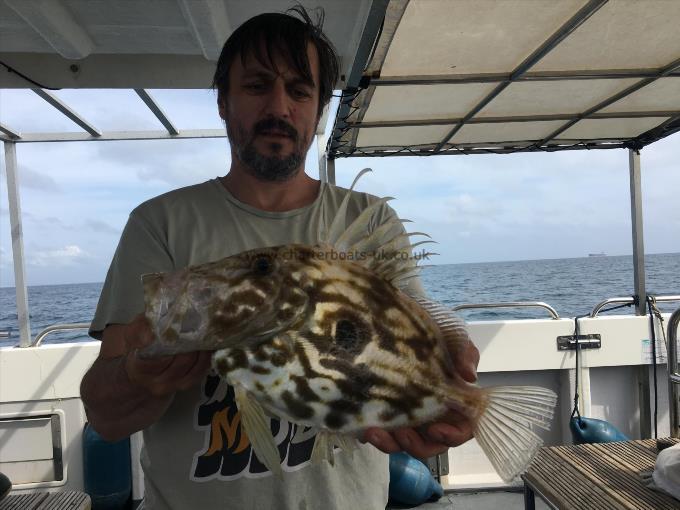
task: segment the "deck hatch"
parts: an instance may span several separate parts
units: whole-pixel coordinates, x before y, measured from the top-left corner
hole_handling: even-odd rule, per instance
[[[61,436],[61,423],[58,415],[52,414],[43,416],[36,416],[0,418],[0,470],[10,478],[15,485],[43,482],[58,481],[63,479],[63,466]]]

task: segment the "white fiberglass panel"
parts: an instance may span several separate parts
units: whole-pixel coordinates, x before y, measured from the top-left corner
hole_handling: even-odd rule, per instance
[[[599,111],[601,112],[622,112],[667,111],[680,111],[680,77],[670,77],[659,79],[611,105]]]
[[[555,1],[533,0],[432,0],[410,1],[402,18],[383,65],[381,76],[433,75],[506,72],[511,71],[540,46],[568,19],[585,4],[585,0],[565,0]]]
[[[602,140],[618,138],[630,138],[635,137],[663,123],[668,118],[660,117],[646,117],[644,118],[604,119],[585,119],[577,123],[559,135],[556,140],[581,140],[598,139]]]
[[[535,122],[493,123],[477,124],[466,124],[459,130],[449,142],[455,144],[476,143],[509,142],[524,141],[529,140],[534,141],[541,140],[560,127],[567,121],[537,121]]]
[[[357,140],[357,147],[401,147],[430,144],[435,145],[441,142],[447,134],[454,127],[451,125],[437,125],[433,126],[420,126],[377,128],[368,128],[360,129]]]
[[[485,84],[444,84],[420,85],[377,86],[363,120],[367,122],[397,120],[442,119],[457,118],[462,118],[477,104],[498,85],[493,83]]]
[[[483,109],[478,113],[477,117],[494,117],[581,113],[598,104],[635,83],[639,79],[603,79],[599,80],[542,81],[528,82],[516,82],[511,84]]]
[[[593,70],[651,68],[660,68],[674,61],[680,54],[680,37],[678,36],[680,24],[680,2],[673,0],[615,0],[607,3],[531,69],[536,71]]]

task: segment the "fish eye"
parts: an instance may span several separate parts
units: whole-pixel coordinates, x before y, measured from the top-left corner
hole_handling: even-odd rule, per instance
[[[254,259],[252,267],[254,271],[257,275],[263,276],[269,274],[273,268],[272,262],[270,258],[266,256],[259,256]]]

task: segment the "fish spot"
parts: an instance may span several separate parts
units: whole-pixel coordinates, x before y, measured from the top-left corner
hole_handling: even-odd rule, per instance
[[[265,386],[259,381],[255,381],[255,387],[258,391],[263,392],[265,391]]]
[[[313,408],[301,400],[297,398],[289,391],[286,391],[282,393],[281,397],[291,414],[295,417],[301,419],[310,419],[314,414]]]
[[[229,356],[231,363],[231,369],[238,368],[248,368],[248,360],[245,352],[241,349],[234,349],[230,352]]]
[[[258,365],[253,365],[250,369],[253,373],[265,375],[272,373],[270,369],[264,366]]]
[[[330,411],[326,416],[324,420],[326,425],[329,429],[338,429],[345,425],[348,421],[347,416],[344,415],[335,411]]]
[[[229,371],[229,365],[228,361],[224,358],[218,358],[216,362],[216,368],[218,372],[219,373],[223,375],[227,374]]]
[[[290,308],[281,308],[277,313],[277,319],[281,321],[282,322],[288,322],[295,317],[296,313],[297,312],[293,309],[289,307]]]
[[[328,403],[328,407],[333,411],[336,411],[337,413],[352,414],[360,414],[362,408],[362,404],[354,400],[348,399],[338,399]]]
[[[336,344],[346,349],[351,349],[357,345],[359,334],[355,325],[352,321],[344,319],[336,322],[335,339]]]
[[[296,385],[296,390],[298,394],[303,400],[308,401],[320,401],[319,396],[314,392],[310,386],[308,381],[304,377],[293,375],[291,375],[290,378]]]
[[[275,366],[280,367],[284,366],[291,357],[286,353],[280,351],[272,354],[270,358],[270,362]]]
[[[256,276],[265,276],[271,273],[274,267],[272,259],[267,255],[260,255],[254,259],[252,264],[252,268]]]

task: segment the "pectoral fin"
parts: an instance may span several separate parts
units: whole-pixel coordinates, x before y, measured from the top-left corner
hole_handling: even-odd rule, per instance
[[[281,461],[278,449],[271,432],[270,421],[260,404],[253,398],[249,396],[247,392],[242,386],[238,384],[234,386],[236,404],[240,412],[241,416],[242,429],[248,437],[252,446],[254,452],[262,463],[273,473],[282,477]]]
[[[311,462],[318,463],[325,459],[334,467],[334,450],[335,446],[339,446],[343,450],[351,454],[358,446],[355,438],[342,434],[334,433],[326,430],[322,430],[317,434],[311,456]]]

